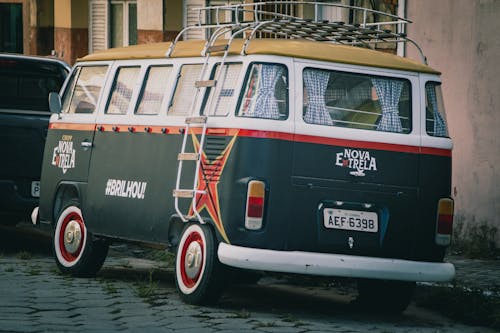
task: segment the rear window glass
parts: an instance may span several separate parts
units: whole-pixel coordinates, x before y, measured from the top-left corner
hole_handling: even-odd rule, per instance
[[[401,133],[411,133],[411,97],[410,90],[411,86],[408,80],[318,69],[307,68],[303,70],[304,98],[303,118],[305,122],[312,124]]]
[[[240,98],[239,108],[236,116],[245,117],[284,120],[288,118],[288,74],[287,67],[281,64],[263,63],[253,63],[249,68],[245,82],[243,94]]]
[[[445,110],[444,106],[442,93],[441,88],[441,84],[437,82],[427,82],[425,88],[426,86],[426,131],[428,135],[439,137],[448,137],[448,132],[446,122]]]
[[[45,61],[28,59],[0,58],[0,109],[27,110],[49,112],[48,101],[48,96],[50,92],[59,92],[60,89],[67,75],[67,72],[63,65],[57,63]]]
[[[78,67],[73,73],[67,86],[62,103],[62,112],[67,113],[94,113],[105,79],[105,76],[108,66],[85,66],[83,67]]]

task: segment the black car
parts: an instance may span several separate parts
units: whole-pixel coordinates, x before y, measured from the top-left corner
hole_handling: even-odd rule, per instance
[[[0,224],[15,224],[21,221],[28,221],[31,212],[38,202],[41,167],[42,158],[50,115],[48,104],[48,96],[50,92],[59,92],[71,68],[65,62],[51,58],[16,55],[12,54],[0,54],[0,189]]]

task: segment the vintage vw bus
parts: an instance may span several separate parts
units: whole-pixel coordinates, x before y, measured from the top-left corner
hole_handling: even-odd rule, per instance
[[[269,14],[260,4],[202,8],[200,12],[233,11],[235,21],[206,23],[188,29],[211,28],[211,37],[206,41],[179,41],[114,49],[80,58],[60,96],[51,95],[52,116],[45,150],[38,221],[53,225],[56,262],[62,271],[78,276],[94,275],[104,262],[109,244],[117,239],[167,247],[176,253],[176,283],[182,300],[196,304],[214,301],[238,269],[359,278],[359,302],[399,312],[408,305],[416,281],[446,281],[454,277],[454,265],[442,262],[452,229],[453,204],[450,194],[452,144],[447,131],[438,72],[424,64],[355,45],[406,40],[404,34],[383,30],[375,25],[334,22]],[[285,37],[281,38],[258,38],[260,33]],[[405,23],[405,19],[395,18],[397,24]]]

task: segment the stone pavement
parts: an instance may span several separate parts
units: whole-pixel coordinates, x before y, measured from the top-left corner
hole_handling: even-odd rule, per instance
[[[59,273],[51,255],[45,251],[31,253],[23,250],[6,251],[0,247],[0,332],[202,332],[226,333],[233,332],[282,333],[361,332],[382,332],[389,333],[412,332],[438,333],[445,332],[495,332],[487,328],[464,325],[412,304],[402,316],[383,316],[358,312],[348,305],[353,296],[351,290],[332,285],[304,286],[291,285],[281,280],[266,278],[257,285],[243,285],[230,288],[217,305],[205,307],[187,305],[180,300],[174,287],[172,269],[166,263],[138,258],[144,253],[118,246],[113,248],[97,278],[91,279],[72,278]],[[500,275],[499,261],[470,260],[457,257],[449,257],[457,269],[457,282],[495,293],[499,291]]]

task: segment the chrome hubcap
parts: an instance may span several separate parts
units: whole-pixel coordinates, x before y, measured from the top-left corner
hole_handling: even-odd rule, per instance
[[[201,267],[202,255],[202,250],[200,244],[197,242],[192,242],[189,246],[187,250],[184,264],[185,268],[186,274],[190,279],[196,278],[198,274]]]
[[[64,234],[64,246],[67,252],[72,253],[72,254],[78,251],[82,238],[82,232],[80,224],[73,220],[68,223],[65,229]]]

